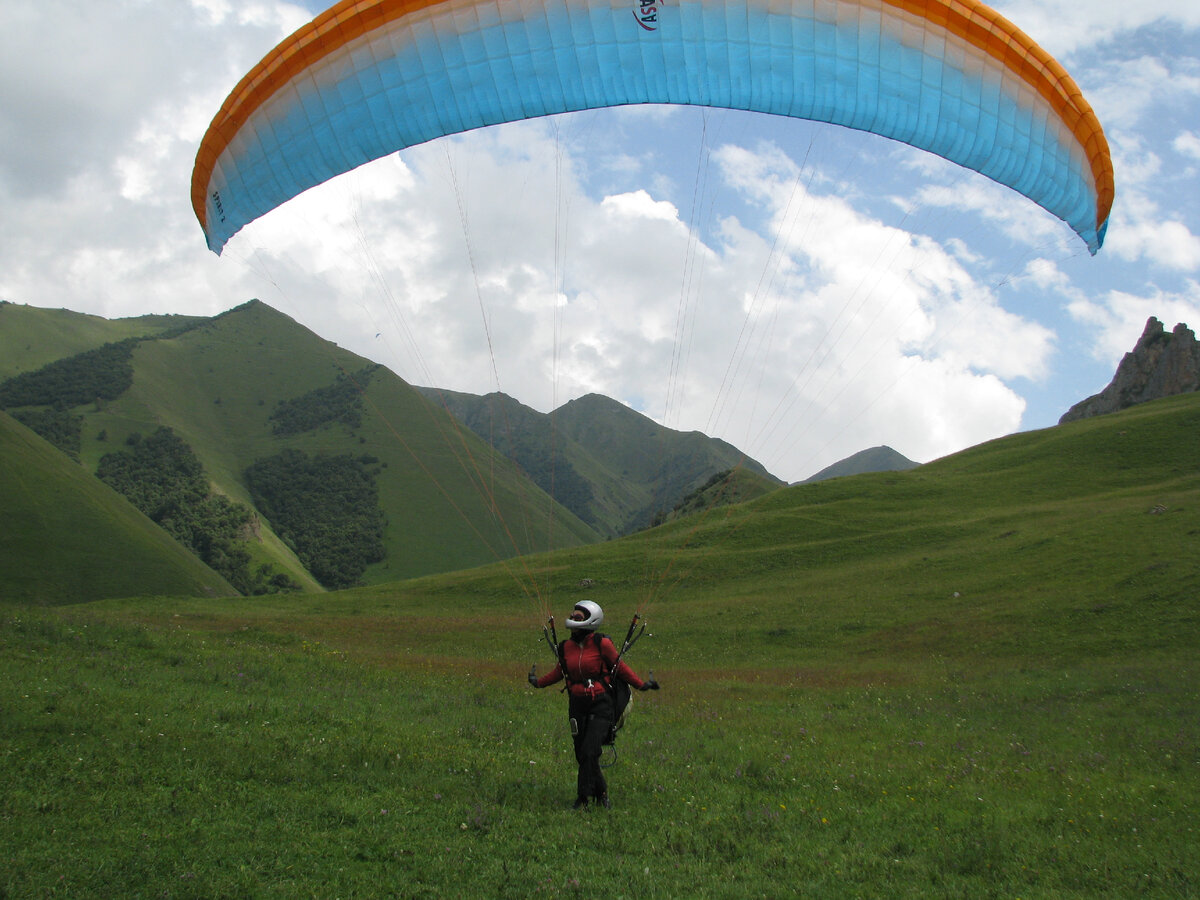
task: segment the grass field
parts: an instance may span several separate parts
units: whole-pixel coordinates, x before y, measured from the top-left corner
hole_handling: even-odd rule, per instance
[[[143,598],[46,609],[0,608],[0,896],[625,897],[1190,897],[1200,895],[1200,662],[1200,405],[1191,397],[1000,441],[915,470],[808,485],[627,540],[525,560],[529,568],[494,567],[340,593],[232,601]],[[550,665],[537,608],[546,601],[562,616],[579,595],[600,601],[619,635],[638,604],[652,627],[628,660],[643,674],[652,667],[664,690],[638,695],[610,777],[613,810],[571,811],[574,775],[562,695],[526,686],[529,664]]]

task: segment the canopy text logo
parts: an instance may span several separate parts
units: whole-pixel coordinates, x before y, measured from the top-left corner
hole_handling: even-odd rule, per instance
[[[661,0],[635,0],[635,6],[633,13],[639,25],[644,29],[650,31],[658,30],[658,5]]]

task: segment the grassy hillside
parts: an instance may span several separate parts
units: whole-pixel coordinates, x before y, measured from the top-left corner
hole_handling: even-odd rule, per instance
[[[238,504],[254,507],[245,472],[256,463],[291,449],[312,456],[350,456],[375,473],[379,507],[384,521],[382,559],[361,572],[361,580],[370,583],[492,562],[534,549],[570,546],[598,539],[594,532],[531,485],[506,459],[500,458],[441,411],[436,410],[400,379],[378,367],[368,376],[369,362],[321,339],[263,303],[251,302],[210,320],[189,321],[190,328],[162,330],[132,347],[130,386],[114,398],[72,406],[71,415],[83,418],[77,454],[86,469],[94,472],[104,455],[123,451],[129,440],[168,426],[194,450],[215,490]],[[351,416],[280,433],[275,415],[283,403],[303,403],[307,396],[358,376],[363,382],[351,384]],[[321,588],[296,553],[296,540],[286,538],[266,515],[258,517],[257,540],[249,544],[252,570],[264,565],[313,591]],[[33,320],[77,322],[78,317],[58,311],[41,311]],[[89,340],[104,330],[85,316]]]
[[[141,893],[200,896],[261,894],[450,896],[827,897],[1189,897],[1197,893],[1200,774],[1200,441],[1200,394],[986,444],[908,472],[858,476],[790,488],[618,541],[528,560],[554,608],[564,611],[581,595],[602,602],[617,633],[639,602],[652,628],[628,659],[642,674],[652,668],[664,689],[638,696],[609,775],[613,811],[572,812],[573,767],[562,695],[525,685],[529,664],[548,665],[537,608],[499,566],[338,593],[232,604],[152,598],[8,615],[0,621],[0,675],[11,688],[0,729],[10,764],[0,768],[1,889],[12,895]]]
[[[5,517],[0,537],[0,602],[9,603],[60,604],[143,594],[228,596],[236,591],[117,494],[30,431],[0,411],[0,509]]]
[[[547,498],[528,488],[505,460],[491,466],[490,452],[468,434],[463,435],[396,376],[380,369],[366,385],[360,425],[351,427],[337,422],[283,438],[273,433],[270,417],[279,402],[332,383],[341,374],[360,372],[368,362],[319,338],[264,304],[255,303],[237,309],[174,340],[147,342],[139,347],[136,361],[138,376],[133,390],[94,424],[114,435],[138,423],[139,413],[171,425],[197,450],[216,485],[234,499],[251,503],[242,475],[254,461],[291,447],[309,454],[369,454],[385,464],[379,479],[380,503],[388,522],[386,537],[387,560],[366,571],[366,581],[385,581],[417,574],[490,562],[533,547],[569,546],[591,537],[585,528],[561,513],[555,534],[548,540],[544,528],[505,532],[506,523],[527,514],[540,526],[547,521]],[[495,478],[495,485],[481,483],[476,467]],[[489,509],[489,488],[497,493],[497,515]]]
[[[143,316],[112,320],[62,309],[52,310],[0,301],[0,381],[22,372],[33,371],[50,362],[111,342],[157,334],[184,326],[199,320],[192,316]]]
[[[776,481],[744,468],[735,468],[714,474],[698,488],[681,499],[672,510],[661,515],[660,523],[688,516],[708,516],[721,507],[748,502],[780,488]]]
[[[636,606],[669,629],[654,650],[665,665],[688,666],[700,650],[707,666],[826,665],[839,669],[873,665],[870,657],[886,648],[890,657],[912,656],[880,677],[903,680],[910,664],[944,666],[947,658],[1004,660],[1047,624],[1073,622],[1080,628],[1051,629],[1056,639],[1079,647],[1037,645],[1040,655],[1071,654],[1100,639],[1121,651],[1177,643],[1176,627],[1191,629],[1197,624],[1200,568],[1200,395],[1189,395],[1078,423],[1004,438],[906,472],[869,474],[782,489],[743,505],[710,510],[622,540],[527,560],[545,579],[544,591],[565,611],[581,593],[614,611],[617,629]],[[356,606],[404,615],[433,615],[452,598],[468,596],[491,615],[520,616],[512,575],[493,567],[352,593]],[[448,631],[413,638],[432,652],[453,647],[459,636]],[[526,608],[525,621],[536,626],[534,609]]]

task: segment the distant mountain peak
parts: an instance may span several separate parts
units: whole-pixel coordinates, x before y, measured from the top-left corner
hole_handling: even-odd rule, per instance
[[[1110,384],[1101,392],[1075,404],[1060,418],[1059,423],[1115,412],[1137,404],[1169,396],[1200,390],[1200,346],[1192,330],[1180,322],[1169,334],[1158,319],[1152,316],[1147,321],[1145,328],[1134,349],[1123,357]]]
[[[805,483],[817,482],[833,478],[873,472],[890,471],[901,471],[917,467],[919,463],[912,461],[888,446],[878,446],[854,454],[824,469],[805,480]]]

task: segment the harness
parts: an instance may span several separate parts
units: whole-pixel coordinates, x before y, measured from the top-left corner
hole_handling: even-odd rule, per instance
[[[594,687],[597,682],[591,677],[574,678],[571,673],[566,663],[565,654],[565,646],[568,641],[564,640],[558,643],[557,652],[558,657],[564,676],[564,690],[573,685],[582,685],[590,689]],[[604,674],[599,682],[606,690],[611,688],[615,671],[609,664],[602,651],[603,640],[610,636],[594,631],[591,636],[602,666],[604,670]],[[581,654],[585,643],[580,641],[579,645]]]
[[[592,639],[605,673],[598,682],[613,703],[613,723],[602,743],[607,746],[615,743],[616,735],[624,723],[624,718],[632,697],[632,690],[626,682],[616,676],[616,666],[609,664],[602,651],[603,640],[608,636],[598,632],[593,632]],[[583,685],[590,690],[598,683],[591,677],[579,679],[572,678],[565,660],[565,640],[558,644],[556,650],[565,680],[564,691],[571,685]],[[621,658],[618,654],[618,665]],[[582,654],[583,642],[580,646]]]
[[[592,633],[594,644],[602,666],[605,671],[599,682],[613,702],[614,716],[612,725],[602,743],[612,749],[613,758],[609,763],[615,762],[615,741],[617,733],[624,724],[625,715],[631,702],[632,692],[630,686],[616,675],[622,657],[645,632],[645,623],[638,629],[640,616],[635,614],[615,663],[610,666],[602,651],[602,644],[607,635],[597,632]],[[553,615],[543,627],[543,635],[555,656],[564,677],[564,690],[568,690],[572,684],[581,684],[590,689],[597,683],[592,678],[572,679],[565,657],[565,640],[558,642]],[[572,719],[572,734],[576,733],[581,724]],[[582,653],[584,643],[580,642],[579,646]]]

